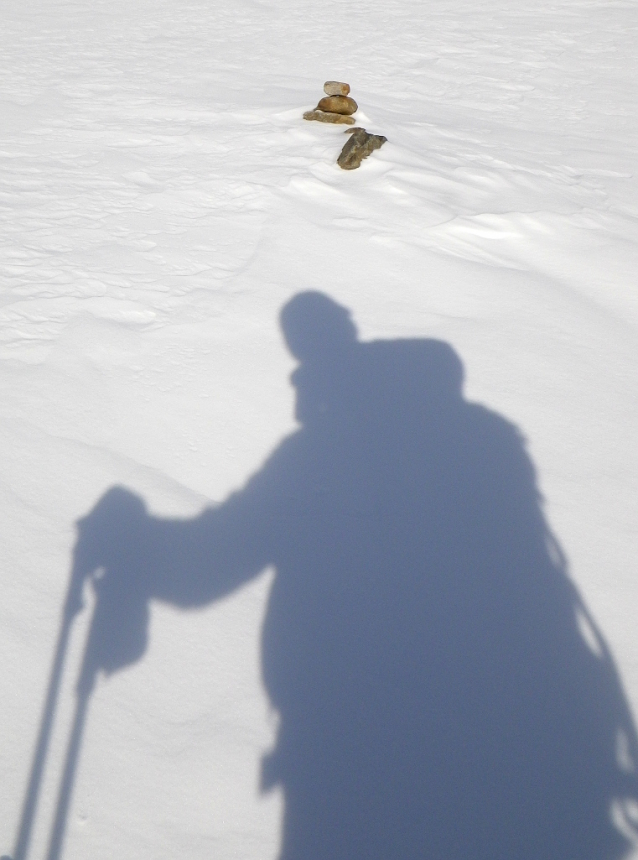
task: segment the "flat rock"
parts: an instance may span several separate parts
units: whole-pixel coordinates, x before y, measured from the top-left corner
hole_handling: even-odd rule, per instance
[[[387,140],[386,136],[370,134],[364,128],[348,129],[347,132],[351,136],[343,147],[342,151],[337,160],[338,165],[343,169],[350,170],[358,168],[364,158],[368,157],[374,150],[380,148]]]
[[[350,115],[356,112],[358,106],[355,100],[348,96],[334,95],[336,96],[327,96],[321,99],[317,105],[317,109],[329,112],[337,113],[346,115]]]
[[[347,96],[350,91],[350,86],[346,83],[334,81],[328,81],[324,83],[324,92],[329,96]]]
[[[303,114],[304,119],[312,121],[312,120],[326,123],[349,124],[349,125],[354,124],[355,120],[350,116],[342,114],[317,110],[308,111]]]

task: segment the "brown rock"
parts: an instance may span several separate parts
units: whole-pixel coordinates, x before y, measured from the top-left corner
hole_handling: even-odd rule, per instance
[[[327,123],[348,124],[354,124],[355,120],[350,116],[342,114],[330,112],[326,112],[321,110],[312,110],[304,113],[303,118],[307,120],[313,120]]]
[[[384,136],[367,133],[365,129],[361,128],[346,131],[350,136],[337,160],[337,162],[342,169],[349,170],[358,168],[362,160],[367,157],[376,149],[380,148],[388,139]]]
[[[329,96],[346,96],[350,93],[350,88],[349,84],[335,81],[326,81],[323,88],[325,93]]]
[[[317,109],[325,111],[347,115],[352,115],[358,108],[358,104],[350,97],[337,95],[335,96],[327,96],[321,99],[317,105]]]

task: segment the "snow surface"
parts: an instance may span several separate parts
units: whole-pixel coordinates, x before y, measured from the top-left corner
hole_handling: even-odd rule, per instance
[[[188,518],[243,485],[296,424],[290,375],[296,364],[282,340],[277,317],[283,305],[301,290],[319,290],[351,310],[361,339],[436,338],[452,345],[465,364],[465,397],[507,418],[523,432],[537,473],[547,518],[565,553],[572,578],[611,648],[630,707],[638,715],[638,579],[638,471],[636,370],[638,359],[637,51],[638,9],[634,0],[429,0],[177,2],[173,0],[3,0],[0,29],[0,321],[0,479],[2,608],[0,853],[13,855],[70,569],[76,522],[115,484],[132,489],[156,516]],[[280,849],[284,794],[259,790],[262,757],[274,746],[279,719],[260,678],[261,625],[274,574],[271,568],[238,591],[192,612],[153,602],[150,645],[141,660],[99,682],[91,700],[64,841],[64,858],[276,858]],[[87,608],[75,622],[28,857],[45,856],[75,697],[74,685],[91,614]],[[353,173],[335,165],[344,129],[302,121],[327,79],[347,80],[359,105],[358,123],[389,140]]]

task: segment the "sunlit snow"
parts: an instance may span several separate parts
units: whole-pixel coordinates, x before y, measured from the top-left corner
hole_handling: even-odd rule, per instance
[[[0,508],[2,516],[0,642],[0,854],[19,860],[173,860],[342,860],[440,860],[576,860],[556,853],[589,841],[587,860],[638,856],[638,791],[635,726],[638,715],[638,445],[638,213],[637,8],[634,1],[536,0],[368,0],[364,2],[147,0],[3,0],[0,16]],[[84,610],[71,621],[46,755],[30,809],[28,791],[81,518],[98,528],[101,500],[113,487],[121,523],[140,501],[158,539],[146,545],[132,524],[126,571],[172,569],[176,584],[149,589],[149,640],[118,672],[99,673],[89,701],[58,848],[50,840],[95,594],[87,582]],[[255,554],[261,565],[205,599],[188,591],[204,539],[189,544],[181,570],[172,529],[195,527],[207,505],[224,554],[250,557],[260,526],[244,536],[233,506],[245,503],[260,516],[320,517],[333,537],[330,575],[390,559],[399,567],[330,606],[319,574],[277,520]],[[326,338],[326,378],[289,342],[312,323],[294,318],[285,343],[279,313],[304,291],[319,292],[350,313],[359,342],[342,353]],[[329,79],[349,82],[359,106],[356,123],[389,140],[354,172],[336,166],[344,128],[303,121]],[[465,379],[457,419],[440,419],[448,405],[420,413],[420,389],[393,389],[390,374],[429,360],[429,382],[460,359]],[[416,599],[389,575],[427,562],[439,565]],[[104,529],[93,567],[109,579],[109,558],[121,559],[118,532]],[[280,662],[304,653],[306,675],[296,688]],[[341,429],[320,416],[327,378],[342,400],[326,400]],[[427,747],[407,750],[425,726],[442,753]],[[113,611],[111,636],[129,645],[122,615]],[[583,829],[546,842],[579,812]],[[592,736],[609,742],[574,764]],[[308,477],[322,506],[298,487]],[[544,793],[552,772],[566,781]],[[286,581],[287,564],[304,574]],[[291,724],[308,733],[294,742]]]

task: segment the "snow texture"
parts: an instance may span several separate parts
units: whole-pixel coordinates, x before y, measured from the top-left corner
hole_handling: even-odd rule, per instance
[[[617,860],[638,856],[638,636],[636,632],[638,533],[638,367],[637,10],[635,0],[449,0],[283,1],[4,0],[0,17],[0,439],[1,584],[0,853],[14,859],[225,859]],[[339,170],[344,128],[302,121],[329,79],[348,81],[358,105],[357,124],[389,140],[354,172]]]

